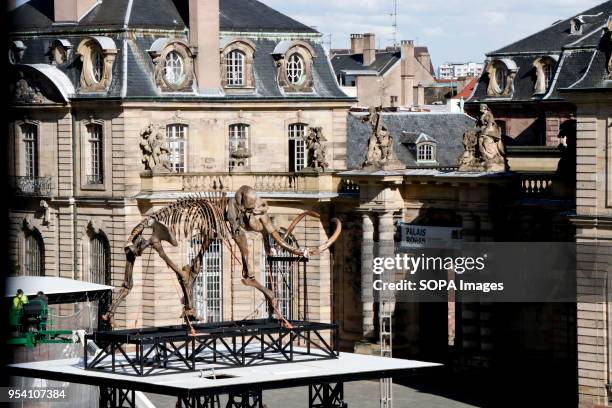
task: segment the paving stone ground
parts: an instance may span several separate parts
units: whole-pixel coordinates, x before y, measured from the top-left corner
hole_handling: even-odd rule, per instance
[[[467,408],[476,407],[476,405],[471,405],[450,399],[442,396],[420,391],[415,388],[394,384],[393,392],[394,402],[394,408]],[[379,381],[360,381],[345,384],[345,400],[348,404],[348,408],[379,408]],[[308,387],[301,387],[281,390],[264,391],[263,399],[267,408],[308,408]],[[145,394],[157,408],[174,407],[176,399],[154,394]],[[221,398],[221,406],[225,407],[226,398]]]

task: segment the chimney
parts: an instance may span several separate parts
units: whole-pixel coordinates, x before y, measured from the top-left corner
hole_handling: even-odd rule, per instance
[[[367,33],[363,35],[363,64],[368,65],[372,64],[375,60],[376,49],[375,38],[375,33]]]
[[[189,0],[189,35],[190,45],[196,48],[197,54],[195,60],[195,73],[200,94],[217,95],[221,94],[219,38],[219,0]]]
[[[54,0],[54,21],[57,23],[75,23],[97,3],[97,0]]]
[[[411,106],[414,102],[414,92],[415,64],[414,44],[412,40],[403,40],[401,43],[401,81],[402,97],[401,102],[402,106]]]
[[[430,74],[434,75],[434,72],[431,72],[430,67],[431,69],[431,57],[430,55],[427,51],[419,53],[416,57],[417,59],[420,63]]]
[[[362,54],[363,52],[363,35],[361,34],[351,34],[351,54]]]
[[[424,106],[425,104],[425,93],[424,86],[421,84],[420,83],[417,87],[417,96],[416,105],[419,106]]]

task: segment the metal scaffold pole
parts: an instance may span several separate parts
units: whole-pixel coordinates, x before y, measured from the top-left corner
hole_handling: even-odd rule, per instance
[[[380,353],[381,357],[392,358],[392,343],[393,333],[392,318],[394,306],[394,295],[385,289],[379,293],[379,325]],[[380,408],[393,408],[392,382],[392,378],[382,378],[380,381]],[[391,281],[388,270],[383,275],[383,281]]]

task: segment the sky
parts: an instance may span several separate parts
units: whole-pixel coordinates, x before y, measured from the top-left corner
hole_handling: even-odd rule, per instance
[[[418,45],[428,46],[435,66],[448,61],[462,62],[466,61],[483,62],[487,52],[495,50],[550,26],[553,22],[573,16],[603,2],[603,0],[418,0],[397,0],[398,40],[411,39]],[[259,0],[307,25],[312,26],[325,35],[324,41],[328,44],[330,33],[333,48],[350,48],[350,33],[374,32],[381,48],[393,45],[392,13],[394,6],[394,0]]]

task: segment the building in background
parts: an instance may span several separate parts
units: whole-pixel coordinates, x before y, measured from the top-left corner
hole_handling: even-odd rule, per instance
[[[351,50],[331,50],[331,60],[338,82],[346,94],[357,98],[357,106],[365,107],[369,106],[402,107],[423,106],[427,103],[425,95],[425,88],[430,84],[435,82],[435,73],[427,47],[415,47],[414,42],[410,40],[402,41],[400,48],[390,47],[382,50],[376,49],[376,41],[374,33],[351,34]]]
[[[478,77],[482,74],[484,67],[484,63],[466,62],[467,63],[451,62],[447,62],[440,65],[438,69],[438,79],[456,79],[470,77]]]
[[[277,226],[288,225],[296,214],[307,208],[322,213],[322,221],[312,219],[295,230],[295,238],[302,244],[327,236],[330,198],[338,194],[338,185],[331,182],[333,171],[346,168],[346,114],[354,101],[340,90],[322,44],[321,34],[255,0],[136,0],[127,2],[83,0],[29,1],[9,12],[9,93],[10,101],[7,164],[15,197],[9,209],[11,274],[64,277],[118,286],[122,285],[125,256],[123,249],[126,237],[144,214],[194,192],[235,191],[243,184],[251,185],[268,201]],[[240,284],[241,268],[221,245],[212,243],[194,293],[198,312],[207,322],[266,315],[265,304],[253,290]],[[180,322],[181,308],[173,276],[162,262],[145,255],[135,264],[135,286],[116,316],[120,327],[160,326]],[[317,321],[331,321],[331,267],[328,253],[309,262],[309,277],[318,282],[305,303],[296,296],[285,299],[284,309]],[[322,173],[302,171],[308,166],[304,136],[309,127],[320,127],[326,144],[330,172]],[[251,235],[256,265],[264,282],[266,261],[261,240]],[[177,262],[185,262],[192,253],[189,242],[167,250]],[[151,151],[165,149],[169,159],[162,167],[150,164]],[[297,287],[304,279],[293,278],[289,293],[306,293]]]

